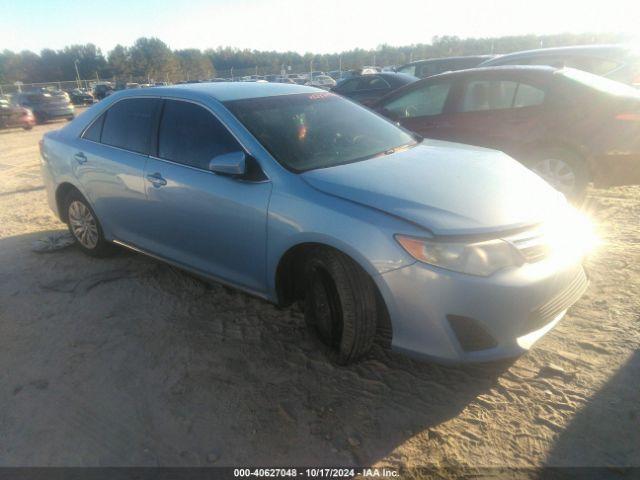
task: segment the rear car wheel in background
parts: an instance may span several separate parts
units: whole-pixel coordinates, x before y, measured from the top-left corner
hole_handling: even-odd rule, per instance
[[[64,203],[65,207],[65,213],[69,230],[71,234],[74,238],[78,246],[84,253],[96,257],[103,257],[113,253],[113,245],[104,238],[102,229],[98,220],[93,210],[83,196],[76,190],[71,190],[67,196]]]
[[[578,155],[570,150],[559,147],[545,149],[537,153],[529,163],[529,168],[541,177],[557,190],[564,194],[570,200],[575,201],[579,201],[584,198],[589,180],[589,175],[587,166],[584,160]]]
[[[347,256],[337,251],[326,248],[319,248],[310,253],[306,261],[304,272],[305,285],[304,294],[304,309],[305,321],[310,328],[330,350],[330,356],[336,363],[344,365],[353,362],[367,353],[373,344],[376,332],[377,314],[377,304],[374,283],[363,269]]]

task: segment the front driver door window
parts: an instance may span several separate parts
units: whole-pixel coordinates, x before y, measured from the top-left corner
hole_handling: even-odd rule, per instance
[[[443,130],[447,122],[445,108],[451,89],[451,82],[437,82],[423,85],[389,101],[384,107],[383,112],[392,119],[400,122],[403,126],[428,138],[442,138],[446,134]]]
[[[205,106],[181,100],[165,100],[159,124],[157,154],[149,158],[145,172],[148,206],[146,248],[159,255],[176,260],[188,267],[204,274],[235,283],[257,292],[265,292],[265,254],[267,206],[272,184],[267,181],[258,182],[216,174],[208,170],[209,161],[217,155],[244,150],[229,130]]]

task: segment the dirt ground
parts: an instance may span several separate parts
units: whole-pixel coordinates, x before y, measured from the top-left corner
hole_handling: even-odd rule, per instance
[[[327,362],[306,330],[299,310],[284,310],[219,285],[208,285],[155,260],[124,251],[109,259],[89,259],[73,247],[47,254],[32,252],[33,242],[65,227],[49,211],[39,173],[38,141],[44,132],[64,126],[58,122],[31,130],[0,131],[0,466],[208,465],[411,466],[640,466],[640,187],[590,191],[587,210],[596,223],[603,243],[586,263],[592,280],[589,290],[558,326],[521,359],[497,364],[455,368],[422,363],[378,349],[358,365],[342,368]]]

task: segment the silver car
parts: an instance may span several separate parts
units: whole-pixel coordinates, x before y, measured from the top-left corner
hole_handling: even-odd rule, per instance
[[[81,250],[93,256],[106,256],[114,243],[149,255],[281,305],[303,300],[306,321],[340,364],[365,356],[377,337],[398,351],[448,362],[489,360],[521,354],[557,323],[588,285],[581,263],[589,228],[561,195],[519,163],[497,151],[437,141],[425,141],[363,107],[334,94],[310,87],[272,83],[213,83],[121,91],[96,104],[63,129],[45,134],[42,146],[42,171],[51,208],[67,223]]]

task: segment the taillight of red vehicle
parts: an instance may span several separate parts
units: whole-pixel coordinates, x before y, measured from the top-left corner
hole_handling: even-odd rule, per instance
[[[616,114],[615,119],[618,120],[634,122],[640,122],[640,112],[627,112],[625,113]]]

